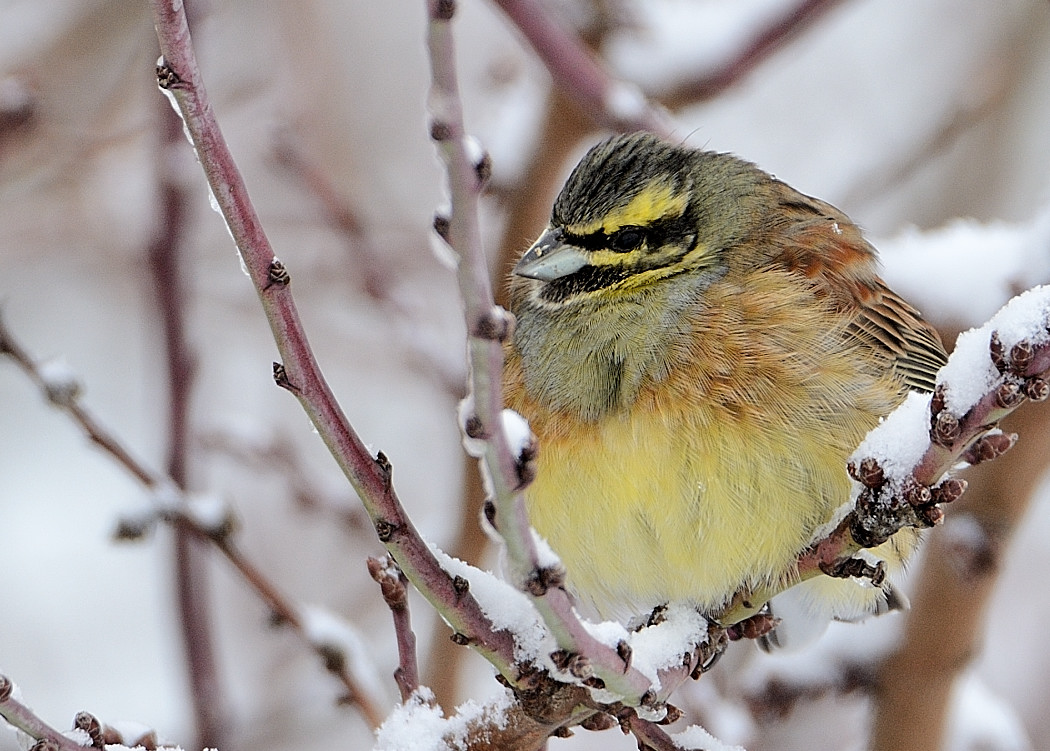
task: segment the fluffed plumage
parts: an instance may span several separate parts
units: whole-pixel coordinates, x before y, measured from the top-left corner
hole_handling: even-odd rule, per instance
[[[865,434],[913,388],[929,390],[945,356],[936,332],[877,276],[875,252],[848,218],[829,204],[806,196],[737,157],[667,143],[647,133],[613,137],[592,149],[571,174],[555,203],[549,227],[520,260],[511,284],[517,332],[508,348],[504,380],[507,405],[526,416],[539,440],[538,476],[525,493],[533,525],[550,541],[567,566],[570,587],[606,617],[638,614],[670,600],[689,600],[715,618],[740,589],[793,584],[797,556],[850,497],[845,462]],[[863,582],[822,578],[808,583],[811,599],[834,616],[853,617],[877,609],[885,594]],[[907,530],[872,552],[897,564],[913,549],[917,535]]]

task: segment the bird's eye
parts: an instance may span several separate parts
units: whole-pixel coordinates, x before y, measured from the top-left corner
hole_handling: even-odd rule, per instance
[[[644,229],[636,227],[626,227],[618,230],[611,234],[609,241],[609,245],[611,249],[617,252],[628,252],[639,248],[643,243],[646,237]]]

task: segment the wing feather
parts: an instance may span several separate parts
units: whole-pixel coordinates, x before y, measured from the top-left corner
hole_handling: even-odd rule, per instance
[[[770,236],[782,238],[782,244],[775,252],[774,263],[781,264],[809,278],[821,295],[826,296],[840,309],[853,314],[848,332],[886,361],[908,388],[924,391],[933,391],[937,372],[948,359],[937,331],[923,319],[919,311],[890,289],[876,274],[876,251],[863,237],[859,229],[838,209],[822,201],[805,196],[781,183],[781,215],[787,217],[786,225]]]

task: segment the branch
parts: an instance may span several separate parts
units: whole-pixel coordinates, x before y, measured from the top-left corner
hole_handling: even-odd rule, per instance
[[[1014,449],[995,464],[979,466],[967,474],[970,484],[965,495],[947,518],[944,529],[927,542],[923,564],[904,633],[895,651],[880,664],[874,702],[870,748],[874,751],[933,751],[942,747],[956,681],[979,653],[988,621],[988,608],[1002,572],[1002,561],[1036,496],[1050,450],[1050,409],[1044,408],[1019,410],[1008,419],[1009,428],[1024,437]]]
[[[572,150],[594,126],[590,118],[558,87],[551,87],[546,98],[544,123],[534,141],[533,152],[526,161],[526,172],[515,181],[514,187],[501,196],[506,213],[498,255],[491,278],[499,280],[507,279],[527,237],[535,237],[546,223],[564,164]],[[480,560],[489,542],[479,522],[486,495],[474,458],[464,454],[463,489],[463,509],[458,521],[458,530],[449,550],[455,556],[468,561]],[[445,638],[434,638],[427,659],[430,669],[427,681],[442,705],[453,705],[462,662],[450,654],[451,644]],[[495,304],[507,306],[507,287],[502,284],[494,288]],[[443,629],[444,625],[437,622],[436,628]]]
[[[416,639],[411,627],[408,605],[407,579],[397,567],[392,558],[388,556],[384,559],[369,557],[367,564],[370,575],[380,585],[383,598],[390,610],[393,617],[399,657],[399,665],[394,675],[403,703],[408,702],[413,693],[420,688],[418,665],[416,655]]]
[[[947,365],[938,374],[934,395],[913,394],[870,433],[850,460],[849,469],[858,490],[856,504],[827,536],[814,543],[798,560],[799,581],[825,574],[836,576],[866,576],[878,581],[882,572],[852,557],[862,549],[878,546],[904,527],[930,528],[943,520],[943,505],[958,499],[966,487],[965,481],[945,476],[958,463],[974,464],[996,458],[1013,446],[1016,437],[995,430],[997,422],[1027,401],[1044,401],[1050,394],[1050,287],[1037,287],[1009,301],[986,325],[961,334]],[[737,621],[759,610],[778,590],[774,587],[739,593],[722,616],[725,622]]]
[[[428,0],[429,24],[428,43],[432,75],[432,114],[431,133],[446,165],[451,196],[452,215],[438,220],[443,236],[459,256],[458,278],[465,309],[473,389],[466,403],[465,429],[491,486],[493,504],[490,519],[504,540],[514,585],[528,594],[554,636],[561,655],[555,666],[588,685],[613,691],[629,703],[657,701],[650,680],[630,665],[621,653],[594,637],[576,614],[570,596],[564,588],[564,570],[548,549],[540,546],[527,518],[522,492],[534,473],[535,440],[521,416],[503,409],[501,381],[503,362],[502,342],[512,333],[512,316],[495,305],[478,225],[477,202],[489,167],[488,158],[465,133],[455,66],[454,46],[450,24],[456,6],[452,0]],[[515,433],[513,450],[508,432]]]
[[[420,333],[422,324],[417,315],[398,299],[389,262],[381,256],[372,237],[372,233],[358,209],[333,185],[319,165],[313,162],[290,132],[282,131],[277,137],[274,152],[277,162],[293,174],[307,192],[319,205],[325,224],[342,237],[349,251],[346,256],[350,264],[350,276],[360,280],[365,293],[388,313],[388,320],[398,328],[397,335],[406,347],[410,364],[420,373],[439,385],[456,400],[464,396],[465,378],[461,361],[451,360],[435,350],[431,339]]]
[[[678,109],[717,97],[744,78],[774,53],[796,38],[814,22],[843,0],[803,0],[753,37],[735,56],[713,71],[684,82],[664,92],[654,92],[648,97],[632,84],[615,78],[604,63],[574,35],[552,19],[550,11],[536,0],[494,0],[526,39],[551,76],[555,85],[599,127],[621,132],[647,130],[668,137],[674,130],[674,124],[662,106]]]
[[[159,100],[154,108],[161,121],[160,136],[156,152],[157,187],[159,198],[159,223],[145,251],[161,319],[167,369],[168,407],[167,473],[179,488],[187,489],[190,405],[197,360],[185,332],[186,279],[182,267],[186,221],[187,191],[176,175],[176,163],[171,159],[182,139],[181,124],[177,116]],[[173,562],[177,608],[190,685],[190,696],[196,722],[197,746],[222,748],[228,744],[228,710],[215,653],[206,562],[203,549],[192,532],[178,522],[173,525]]]
[[[381,722],[382,716],[375,701],[363,690],[344,664],[331,664],[329,655],[308,637],[300,614],[302,609],[292,604],[237,548],[232,535],[234,524],[230,511],[220,502],[208,499],[191,499],[168,477],[156,472],[137,460],[117,438],[103,428],[99,422],[79,401],[80,385],[65,367],[39,366],[10,332],[0,316],[0,352],[14,360],[41,389],[53,405],[67,413],[86,435],[151,491],[154,507],[151,519],[160,519],[179,526],[199,540],[211,543],[218,548],[268,606],[280,621],[287,623],[324,658],[329,669],[344,685],[352,702],[356,703],[374,728]],[[126,525],[117,535],[127,538],[142,534],[145,528],[141,525],[134,529]]]
[[[789,9],[779,18],[756,34],[736,55],[711,72],[679,84],[666,92],[654,93],[653,97],[674,110],[716,98],[748,75],[774,53],[796,38],[814,22],[833,8],[840,4],[843,0],[803,0]]]
[[[513,639],[506,631],[496,631],[470,594],[458,591],[411,523],[393,489],[390,463],[381,453],[373,457],[349,423],[333,395],[316,362],[291,295],[289,272],[274,254],[216,120],[198,68],[184,14],[178,4],[151,0],[162,57],[158,67],[158,81],[180,113],[212,192],[262,304],[283,362],[274,364],[275,381],[295,395],[339,465],[360,496],[379,537],[410,580],[458,633],[509,677],[515,677]]]
[[[9,724],[38,741],[29,751],[83,751],[84,747],[41,720],[33,711],[13,697],[15,686],[6,676],[0,675],[0,716]]]
[[[199,444],[208,451],[226,456],[247,471],[266,473],[282,484],[295,506],[301,510],[322,512],[334,519],[355,539],[371,538],[374,531],[353,489],[340,485],[338,489],[329,489],[313,479],[313,472],[306,465],[294,440],[288,435],[263,424],[252,424],[249,429],[224,430],[220,428],[205,431],[198,436]]]
[[[594,54],[574,35],[556,23],[551,17],[551,12],[536,0],[495,0],[497,4],[525,37],[552,76],[555,85],[564,90],[601,127],[622,132],[646,130],[668,137],[675,131],[673,123],[663,108],[646,99],[645,95],[633,84],[614,78]]]

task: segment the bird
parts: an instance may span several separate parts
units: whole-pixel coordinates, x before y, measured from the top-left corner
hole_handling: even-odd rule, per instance
[[[877,252],[843,211],[794,189],[747,160],[638,132],[612,137],[590,148],[571,172],[554,202],[549,224],[513,268],[509,284],[515,329],[505,349],[504,403],[527,419],[538,443],[534,479],[523,492],[531,523],[561,557],[573,597],[600,617],[626,619],[674,602],[687,602],[715,621],[730,626],[734,594],[762,589],[796,595],[788,610],[814,614],[817,619],[855,620],[899,603],[890,586],[823,576],[798,583],[797,558],[851,499],[846,462],[863,437],[911,391],[930,391],[947,356],[935,329],[878,277]],[[898,570],[918,545],[918,531],[908,528],[869,552]]]

